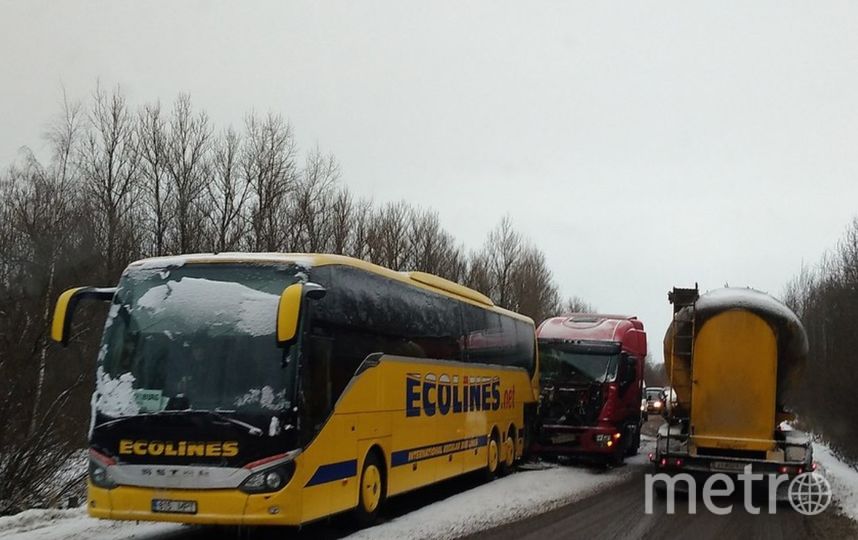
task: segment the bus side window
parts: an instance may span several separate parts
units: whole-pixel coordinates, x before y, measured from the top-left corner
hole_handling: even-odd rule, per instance
[[[469,305],[463,305],[466,338],[467,358],[469,362],[500,364],[499,353],[503,347],[503,336],[500,317],[498,314]]]
[[[535,368],[535,330],[533,325],[523,321],[517,320],[515,322],[516,327],[517,345],[516,353],[518,365],[526,368],[532,376]]]
[[[503,315],[471,306],[466,304],[463,308],[465,316],[465,325],[468,333],[466,338],[468,362],[472,362],[522,367],[532,372],[534,365],[534,332],[533,327],[525,322]]]
[[[332,407],[331,364],[331,356],[333,345],[333,339],[321,332],[315,327],[310,334],[302,363],[302,391],[303,409],[307,423],[313,427],[313,432],[318,431],[328,415]]]

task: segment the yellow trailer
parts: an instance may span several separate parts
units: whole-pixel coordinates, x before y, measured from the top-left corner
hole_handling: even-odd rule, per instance
[[[653,460],[658,468],[696,471],[741,472],[747,464],[756,472],[776,472],[798,474],[813,467],[810,437],[784,422],[794,417],[787,410],[790,388],[799,376],[807,353],[807,338],[800,321],[791,310],[767,294],[750,289],[721,289],[702,295],[695,289],[674,289],[669,298],[674,307],[674,319],[666,334],[664,342],[665,364],[675,396],[665,423],[659,433]]]

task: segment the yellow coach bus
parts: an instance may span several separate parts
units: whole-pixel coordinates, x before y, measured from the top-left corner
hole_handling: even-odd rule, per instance
[[[373,521],[386,498],[471,471],[483,470],[489,476],[503,474],[524,453],[535,411],[539,377],[533,320],[496,307],[485,295],[441,278],[420,272],[400,273],[344,256],[292,254],[220,254],[148,259],[129,265],[116,288],[81,287],[64,292],[57,301],[51,337],[65,345],[70,337],[74,307],[85,298],[111,302],[97,361],[96,388],[92,399],[88,509],[91,517],[122,520],[153,520],[208,524],[297,525],[351,509],[365,524]]]

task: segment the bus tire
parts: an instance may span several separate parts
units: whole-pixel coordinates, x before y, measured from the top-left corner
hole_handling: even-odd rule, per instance
[[[498,472],[500,476],[505,476],[512,472],[515,461],[516,446],[515,441],[515,427],[511,425],[501,447],[503,459],[499,459]]]
[[[356,520],[360,526],[369,526],[376,522],[379,511],[385,500],[386,494],[385,468],[382,461],[375,450],[371,450],[364,461],[358,488],[358,504],[354,512]]]
[[[487,444],[487,464],[484,473],[486,480],[493,480],[499,474],[500,464],[500,456],[501,448],[498,433],[496,429],[494,429],[489,437]]]

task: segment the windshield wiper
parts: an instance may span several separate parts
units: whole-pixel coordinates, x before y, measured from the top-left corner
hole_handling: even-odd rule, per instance
[[[220,420],[245,429],[252,435],[257,436],[262,436],[264,432],[261,428],[234,418],[227,416],[216,411],[206,410],[193,410],[188,409],[184,410],[167,410],[122,417],[109,420],[97,425],[96,427],[104,427],[124,422],[137,417],[180,416],[191,414],[205,414],[216,418]]]
[[[230,417],[216,411],[207,410],[203,411],[193,411],[196,412],[200,412],[208,414],[217,418],[220,420],[225,421],[237,426],[245,428],[249,434],[257,436],[262,436],[264,432],[260,428],[248,423]]]

